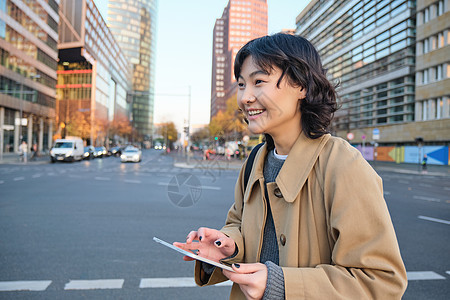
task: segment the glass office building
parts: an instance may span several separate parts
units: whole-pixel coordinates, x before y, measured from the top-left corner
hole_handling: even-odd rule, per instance
[[[58,76],[57,93],[57,114],[58,132],[63,136],[65,128],[70,124],[79,128],[89,128],[85,130],[79,130],[79,135],[86,140],[90,140],[89,144],[109,146],[109,140],[113,139],[109,134],[109,126],[116,121],[127,120],[131,119],[131,106],[128,95],[131,90],[132,76],[132,71],[123,53],[97,8],[92,0],[60,0],[60,12],[63,17],[60,23]]]
[[[1,0],[0,5],[0,153],[17,152],[21,140],[26,141],[30,149],[34,144],[40,152],[47,150],[52,145],[53,125],[55,114],[56,82],[57,76],[56,72],[58,56],[57,46],[59,17],[58,12],[58,1],[51,0],[41,1],[23,1]]]
[[[414,143],[415,137],[422,135],[432,136],[433,126],[417,124],[416,97],[416,1],[397,0],[393,1],[348,1],[338,0],[336,1],[312,1],[299,15],[296,20],[296,33],[309,39],[316,47],[321,55],[323,63],[332,81],[340,83],[339,91],[341,108],[335,115],[333,130],[336,135],[346,137],[347,133],[352,132],[356,138],[352,142],[361,143],[363,139],[372,140],[373,129],[377,129],[381,132],[379,142],[388,144],[403,143]],[[443,108],[441,118],[448,118],[448,111]]]
[[[109,0],[108,7],[108,26],[127,59],[132,64],[133,70],[133,90],[130,95],[132,98],[132,116],[133,124],[142,138],[146,140],[150,140],[152,135],[154,108],[154,93],[156,46],[157,8],[157,0],[131,0],[127,1],[119,0]]]

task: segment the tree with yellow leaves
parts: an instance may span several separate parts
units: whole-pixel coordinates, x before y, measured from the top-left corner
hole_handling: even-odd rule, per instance
[[[219,137],[224,140],[237,140],[241,139],[243,135],[247,132],[247,126],[244,121],[244,116],[238,107],[236,99],[236,94],[234,96],[228,99],[226,103],[226,111],[219,111],[216,116],[213,117],[209,125],[210,134],[214,137]]]

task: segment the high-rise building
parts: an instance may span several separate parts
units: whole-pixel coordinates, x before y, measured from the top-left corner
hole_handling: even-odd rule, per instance
[[[57,97],[57,115],[58,129],[63,135],[68,126],[76,127],[81,137],[90,139],[90,144],[105,144],[109,147],[109,141],[115,138],[112,130],[112,126],[124,126],[131,117],[131,112],[129,92],[131,91],[132,71],[122,51],[102,17],[93,0],[60,0],[60,11],[61,21],[59,25],[60,32],[58,45],[59,53]]]
[[[450,142],[449,104],[448,99],[449,89],[447,63],[450,56],[448,50],[448,12],[447,1],[418,1],[418,8],[415,1],[398,0],[364,1],[323,1],[313,0],[298,16],[296,33],[310,40],[320,52],[324,66],[329,72],[331,80],[340,81],[339,91],[341,108],[336,114],[333,130],[335,134],[345,138],[350,131],[354,135],[353,143],[361,143],[365,140],[377,142],[381,145],[412,145],[419,136],[431,143]],[[426,24],[421,20],[416,23],[416,9],[421,10],[417,17],[430,21]],[[422,47],[435,52],[428,54],[421,53]],[[416,57],[416,30],[418,42],[418,52]],[[421,122],[421,116],[425,116],[427,122]],[[439,92],[434,87],[439,87]]]
[[[416,93],[415,120],[424,122],[444,119],[450,116],[449,107],[450,109],[450,11],[448,6],[450,2],[445,0],[435,1],[426,1],[422,0],[417,2],[416,38],[417,42],[416,55]],[[450,126],[447,121],[447,126],[446,130],[450,132]]]
[[[211,96],[211,107],[210,118],[214,116],[221,110],[225,110],[226,106],[226,101],[236,93],[236,83],[233,72],[234,60],[237,53],[242,46],[249,41],[255,38],[267,35],[268,29],[268,13],[267,0],[254,0],[242,1],[230,0],[224,10],[221,18],[217,19],[214,27],[213,38],[212,71]]]
[[[5,0],[0,2],[0,157],[5,152],[17,152],[21,140],[26,141],[29,148],[35,145],[40,152],[51,147],[55,114],[56,85],[58,52],[57,48],[59,15],[58,14],[58,1],[51,0],[45,1],[19,1]]]
[[[132,114],[134,126],[143,138],[147,140],[151,139],[152,133],[154,109],[154,92],[155,70],[156,46],[157,8],[157,0],[132,0],[128,1],[118,0],[109,0],[108,9],[108,25],[113,35],[122,49],[128,61],[132,64],[133,70]]]

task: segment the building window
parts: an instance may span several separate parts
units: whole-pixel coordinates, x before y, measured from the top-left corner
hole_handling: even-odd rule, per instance
[[[438,65],[436,68],[436,80],[441,80],[442,78],[442,71],[443,67],[442,65]]]
[[[441,119],[443,116],[443,100],[442,98],[438,98],[436,101],[436,119]]]
[[[427,69],[423,71],[423,79],[422,83],[425,84],[427,84],[429,80],[429,73],[428,69]]]
[[[427,23],[429,20],[429,8],[427,8],[429,7],[425,8],[423,15],[424,16],[423,19],[423,23]]]
[[[425,101],[423,101],[423,107],[422,114],[423,112],[422,119],[424,121],[428,120],[428,103],[425,99]]]
[[[444,11],[444,1],[442,0],[438,2],[437,16],[443,15]]]
[[[429,42],[428,38],[424,40],[423,43],[423,52],[424,54],[429,52]]]

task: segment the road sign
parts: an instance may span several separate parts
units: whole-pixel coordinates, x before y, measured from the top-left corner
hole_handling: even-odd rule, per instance
[[[350,132],[347,134],[347,139],[351,141],[352,139],[353,141],[354,135],[354,134]]]
[[[374,128],[372,133],[373,137],[372,136],[373,140],[378,140],[380,137],[380,132],[378,128]]]

